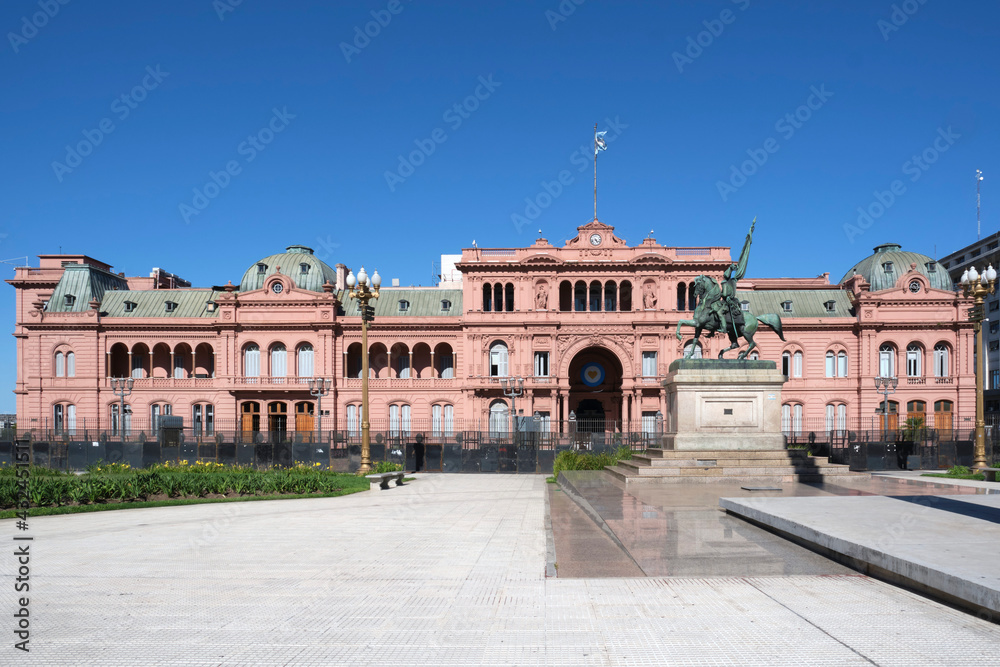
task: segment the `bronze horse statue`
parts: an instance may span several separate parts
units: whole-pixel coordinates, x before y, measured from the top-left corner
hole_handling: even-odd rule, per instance
[[[747,349],[739,353],[737,359],[744,359],[756,346],[754,335],[758,329],[758,323],[766,324],[776,332],[781,340],[785,340],[782,330],[780,315],[773,313],[758,316],[748,311],[743,311],[735,297],[735,288],[732,296],[725,295],[717,280],[708,276],[700,275],[693,282],[698,301],[692,319],[679,321],[676,333],[678,340],[682,340],[681,325],[694,326],[695,332],[693,342],[685,353],[685,358],[690,358],[696,348],[699,339],[703,331],[710,336],[723,331],[727,332],[731,345],[718,353],[718,358],[722,359],[727,351],[741,347],[740,337],[744,338],[749,345]]]

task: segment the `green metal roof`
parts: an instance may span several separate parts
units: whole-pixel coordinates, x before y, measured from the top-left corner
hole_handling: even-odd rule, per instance
[[[806,317],[815,318],[853,318],[848,292],[844,290],[830,289],[828,290],[785,290],[737,291],[737,298],[741,301],[748,301],[750,309],[754,314],[777,313],[783,319]],[[785,312],[783,306],[785,301],[791,301],[792,308],[791,312]],[[826,303],[833,301],[833,311],[827,311]]]
[[[314,255],[312,248],[300,245],[287,246],[285,252],[265,257],[249,267],[241,280],[239,291],[244,292],[261,289],[267,277],[275,274],[280,266],[281,273],[293,279],[298,288],[322,293],[324,283],[328,281],[332,283],[336,283],[336,271]],[[303,265],[308,266],[307,273],[302,273]]]
[[[105,317],[143,317],[188,318],[198,317],[209,318],[217,317],[218,310],[208,311],[207,302],[214,302],[218,292],[210,289],[175,290],[108,291],[102,301],[100,310]],[[126,311],[126,301],[136,304],[131,311]],[[173,310],[168,312],[166,306],[167,301],[175,303]]]
[[[946,270],[930,257],[918,253],[902,251],[899,244],[887,243],[874,247],[874,254],[862,260],[845,274],[840,282],[842,283],[850,279],[856,273],[862,275],[870,285],[871,292],[894,288],[900,277],[911,270],[911,264],[916,264],[916,271],[927,277],[932,288],[954,291],[954,283]]]
[[[463,315],[461,289],[415,288],[386,288],[382,287],[379,298],[372,302],[375,306],[375,316],[392,317],[453,316]],[[349,297],[347,292],[341,291],[337,296],[344,305],[345,316],[360,316],[356,300]],[[404,311],[400,310],[400,301],[408,301],[408,308]],[[442,308],[442,301],[449,301],[452,305],[447,311]]]
[[[89,264],[66,264],[64,272],[52,295],[48,301],[47,312],[83,312],[89,310],[89,302],[94,299],[101,301],[105,294],[114,290],[128,290],[128,285],[126,279],[99,269]],[[66,296],[73,296],[72,304],[67,304]]]

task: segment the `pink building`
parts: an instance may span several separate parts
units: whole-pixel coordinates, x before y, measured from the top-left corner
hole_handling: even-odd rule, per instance
[[[71,433],[150,432],[159,415],[183,416],[186,428],[204,434],[311,432],[318,428],[318,406],[307,381],[315,376],[331,380],[330,393],[322,399],[323,430],[358,431],[361,388],[360,320],[356,303],[345,294],[346,266],[326,266],[305,246],[293,246],[250,265],[238,285],[196,288],[157,268],[146,278],[112,273],[111,266],[83,255],[41,255],[39,268],[21,267],[9,282],[16,290],[18,376],[15,388],[19,429],[51,429]],[[731,260],[729,247],[664,247],[650,237],[633,246],[614,235],[614,228],[594,220],[558,247],[541,238],[524,248],[473,248],[442,258],[449,269],[438,287],[382,288],[369,338],[372,427],[380,431],[425,432],[430,439],[460,431],[502,431],[508,429],[510,402],[498,379],[524,377],[523,395],[515,400],[517,412],[536,417],[551,431],[573,418],[583,430],[655,431],[666,404],[661,384],[670,362],[684,355],[684,344],[675,338],[676,325],[694,308],[691,280],[702,273],[718,277]],[[957,294],[947,273],[929,258],[888,243],[850,269],[838,284],[828,278],[766,278],[741,280],[738,295],[751,312],[781,314],[786,342],[766,328],[757,335],[761,358],[775,360],[789,378],[783,393],[785,428],[789,433],[880,427],[881,396],[875,391],[875,375],[897,375],[900,385],[890,398],[889,413],[923,418],[928,427],[957,428],[974,414],[973,334],[963,314],[970,302]],[[121,425],[120,400],[110,386],[113,377],[135,378]],[[695,353],[714,357],[725,344],[716,337]]]

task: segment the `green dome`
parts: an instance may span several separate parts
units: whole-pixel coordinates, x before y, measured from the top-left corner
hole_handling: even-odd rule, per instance
[[[336,271],[325,263],[315,257],[313,249],[302,245],[293,245],[287,247],[285,252],[268,256],[251,265],[244,274],[240,284],[239,291],[244,292],[261,289],[267,277],[276,273],[280,266],[281,273],[292,278],[298,288],[322,293],[324,282],[336,283]]]
[[[874,254],[860,261],[844,275],[840,283],[847,281],[855,274],[861,274],[870,285],[871,291],[879,291],[895,287],[900,277],[910,271],[912,263],[916,265],[914,270],[927,277],[932,288],[954,291],[954,284],[947,271],[935,260],[923,254],[902,251],[900,244],[888,243],[874,247]]]

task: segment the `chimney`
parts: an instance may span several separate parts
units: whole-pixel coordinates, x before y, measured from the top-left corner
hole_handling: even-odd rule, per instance
[[[336,289],[339,291],[346,290],[346,283],[347,267],[341,263],[335,264],[336,276]]]

